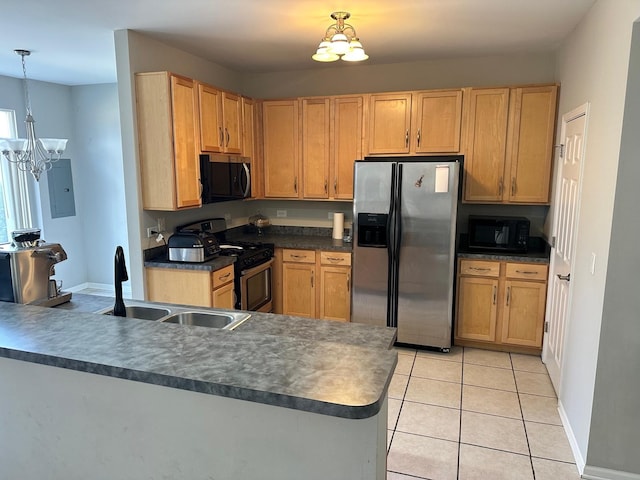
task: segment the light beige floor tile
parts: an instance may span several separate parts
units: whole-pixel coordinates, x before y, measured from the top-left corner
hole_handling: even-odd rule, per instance
[[[555,397],[545,397],[536,395],[532,395],[520,393],[519,396],[524,420],[529,421],[558,425],[562,425],[562,423],[557,408],[558,402]]]
[[[548,375],[521,371],[514,371],[518,392],[551,397],[555,397],[555,391]]]
[[[532,456],[538,457],[546,459],[562,461],[572,463],[575,461],[567,438],[563,426],[550,425],[530,422],[525,422],[527,435]]]
[[[405,399],[410,401],[435,405],[453,408],[460,408],[461,396],[461,384],[457,383],[421,378],[413,376],[410,378],[408,387],[406,392]]]
[[[446,361],[422,357],[416,357],[412,373],[413,376],[460,383],[461,380],[462,364],[457,362]]]
[[[409,376],[405,375],[394,374],[390,383],[388,394],[388,398],[403,399],[405,393],[409,378]]]
[[[393,349],[396,350],[399,355],[415,356],[416,352],[416,349],[412,348],[395,346],[394,345]]]
[[[483,414],[465,411],[462,411],[461,436],[461,442],[474,445],[528,455],[529,453],[523,422],[519,420]]]
[[[514,370],[526,371],[535,373],[539,373],[548,374],[546,367],[542,361],[540,356],[520,354],[511,353],[511,360]]]
[[[387,480],[419,480],[424,477],[418,477],[405,475],[397,473],[391,472],[387,472]]]
[[[417,356],[420,357],[431,358],[448,361],[462,362],[462,354],[463,350],[462,347],[452,346],[449,353],[443,353],[438,351],[426,350],[417,350]]]
[[[392,442],[393,434],[394,434],[394,430],[388,429],[387,432],[387,453]]]
[[[471,348],[465,348],[464,353],[463,360],[466,365],[466,363],[487,366],[510,369],[512,368],[509,353],[486,350]]]
[[[575,464],[560,462],[537,458],[532,458],[533,465],[536,480],[580,480],[580,476],[577,468]]]
[[[457,472],[458,444],[454,442],[400,432],[395,432],[387,460],[387,471],[431,479],[446,480],[456,480]]]
[[[522,419],[519,400],[517,393],[468,385],[464,385],[462,393],[462,409],[475,412],[501,416],[508,417],[520,420]]]
[[[512,371],[507,369],[482,366],[470,364],[465,364],[463,374],[463,383],[466,385],[471,385],[497,389],[515,392],[516,388]]]
[[[424,404],[404,401],[396,429],[396,431],[421,435],[458,442],[459,440],[460,418],[460,410]]]
[[[398,361],[394,373],[402,375],[409,375],[411,372],[414,360],[414,356],[409,355],[399,354],[398,357]]]
[[[533,480],[532,470],[530,460],[528,456],[488,449],[470,445],[460,444],[460,463],[459,480]]]
[[[398,419],[402,403],[402,400],[392,398],[388,398],[388,417],[387,428],[394,430]]]

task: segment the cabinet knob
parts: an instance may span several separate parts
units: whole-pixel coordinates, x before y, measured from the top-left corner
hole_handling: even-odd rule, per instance
[[[417,132],[417,146],[420,147],[421,139],[421,129],[418,129]]]
[[[325,194],[328,194],[328,182],[325,178],[324,187]]]
[[[311,275],[311,286],[313,289],[314,285],[314,273],[312,270]]]
[[[496,303],[497,297],[497,286],[494,286],[493,289],[493,305],[497,304]]]
[[[405,135],[405,147],[407,147],[408,149],[409,143],[409,131],[407,128]]]
[[[334,179],[334,194],[337,194],[337,179],[338,178]]]
[[[507,287],[506,296],[506,306],[508,307],[510,303],[510,293],[511,287]]]
[[[296,194],[298,192],[297,185],[297,177],[298,176],[294,177],[294,190]]]

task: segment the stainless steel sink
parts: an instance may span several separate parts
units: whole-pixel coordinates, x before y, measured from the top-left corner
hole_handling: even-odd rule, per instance
[[[186,325],[232,330],[246,320],[251,315],[240,313],[234,313],[191,311],[183,311],[185,312],[175,313],[161,320],[165,323],[172,323]]]
[[[168,309],[164,308],[133,305],[131,306],[126,306],[126,317],[131,318],[143,319],[148,320],[158,320],[170,314],[172,312]],[[111,307],[110,309],[101,313],[108,315],[113,315],[113,310]]]

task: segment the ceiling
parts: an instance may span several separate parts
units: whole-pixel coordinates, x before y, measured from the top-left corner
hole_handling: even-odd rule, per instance
[[[590,8],[595,0],[346,0],[342,1],[285,0],[3,0],[2,17],[3,29],[0,56],[0,75],[22,77],[20,58],[13,49],[29,49],[34,53],[26,59],[29,78],[69,85],[116,82],[113,30],[132,29],[239,72],[268,72],[315,68],[332,68],[332,64],[315,63],[311,58],[326,28],[333,22],[329,14],[340,9],[352,13],[348,23],[352,24],[370,58],[365,64],[379,64],[453,57],[553,51]]]

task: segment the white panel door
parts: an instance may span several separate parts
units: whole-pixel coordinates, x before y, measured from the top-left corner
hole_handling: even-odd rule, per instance
[[[588,106],[586,104],[562,116],[561,136],[562,142],[558,178],[556,186],[554,233],[555,243],[551,251],[551,266],[549,272],[548,300],[542,358],[546,366],[555,389],[559,393],[564,347],[564,334],[567,328],[571,293],[570,277],[573,266],[578,213],[580,201]]]

